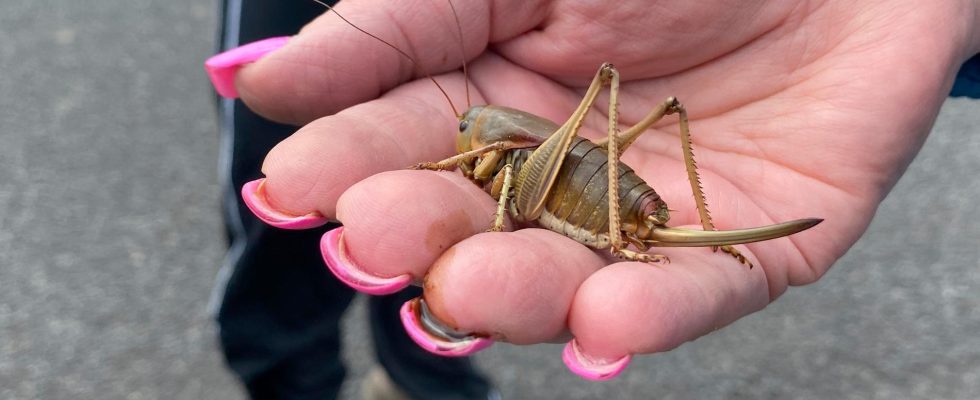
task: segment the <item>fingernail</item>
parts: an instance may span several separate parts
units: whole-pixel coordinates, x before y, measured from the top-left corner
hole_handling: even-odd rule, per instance
[[[442,325],[427,313],[423,318],[424,302],[421,298],[416,298],[405,303],[402,307],[400,313],[402,322],[408,334],[420,347],[434,354],[450,357],[459,357],[471,355],[492,345],[494,340],[473,335],[466,335],[459,337],[452,337],[441,334],[436,334],[427,329],[424,325]],[[442,327],[437,329],[444,332],[452,331],[448,328]],[[428,321],[423,321],[424,317]]]
[[[412,281],[412,275],[405,274],[390,278],[378,277],[365,272],[359,267],[346,255],[342,238],[343,227],[339,227],[324,234],[320,243],[321,253],[328,268],[342,282],[360,292],[375,295],[381,295],[395,293],[407,287]]]
[[[257,41],[237,47],[211,57],[205,62],[205,68],[214,87],[220,96],[228,98],[238,98],[238,93],[234,83],[235,74],[242,65],[256,61],[271,52],[283,46],[288,40],[289,36],[282,36]]]
[[[617,376],[627,367],[631,360],[631,356],[627,355],[617,360],[610,360],[596,359],[585,354],[574,339],[567,343],[563,351],[562,356],[564,362],[571,371],[583,378],[596,381],[602,381],[611,379]]]
[[[284,229],[297,230],[313,228],[326,224],[328,220],[317,212],[312,212],[308,214],[297,216],[284,213],[273,208],[268,202],[264,192],[264,186],[265,178],[251,181],[243,185],[241,194],[246,205],[253,213],[257,217],[264,222],[272,226]]]

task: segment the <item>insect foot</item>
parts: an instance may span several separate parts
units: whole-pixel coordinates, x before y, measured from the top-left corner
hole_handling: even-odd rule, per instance
[[[496,223],[492,225],[484,232],[501,232],[505,229],[503,229],[503,225],[497,225]]]
[[[630,261],[637,261],[647,263],[652,263],[669,264],[669,258],[666,256],[657,254],[653,255],[645,253],[641,253],[625,249],[614,249],[613,252],[617,257]]]
[[[746,266],[750,269],[754,268],[754,265],[741,253],[731,246],[725,245],[718,248],[723,252],[729,254],[741,263]]]
[[[408,169],[415,170],[440,170],[444,168],[439,168],[438,163],[430,162],[421,162],[408,167]]]

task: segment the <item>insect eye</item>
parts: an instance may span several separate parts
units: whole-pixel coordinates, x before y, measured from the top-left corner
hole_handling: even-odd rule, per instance
[[[468,121],[466,120],[464,120],[460,122],[459,127],[459,131],[461,132],[465,131],[468,127]]]

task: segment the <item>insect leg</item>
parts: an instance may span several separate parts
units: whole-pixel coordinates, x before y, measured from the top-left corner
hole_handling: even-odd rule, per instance
[[[677,113],[679,117],[682,150],[684,156],[685,166],[702,225],[705,231],[713,231],[717,230],[713,224],[706,202],[693,153],[690,136],[687,113],[683,105],[675,97],[669,97],[644,117],[641,121],[615,137],[615,145],[624,146],[618,149],[619,155],[653,124],[660,120],[663,116]],[[714,250],[720,249],[724,252],[730,254],[742,263],[747,265],[751,268],[752,264],[740,253],[730,245],[714,246]],[[613,140],[608,138],[598,144],[609,149],[614,147]],[[652,221],[659,224],[664,221]]]
[[[675,99],[669,98],[674,102],[667,111],[668,114],[674,113],[678,113],[682,148],[688,177],[696,203],[702,225],[705,231],[712,231],[717,230],[713,224],[707,205],[703,190],[697,170],[697,166],[694,158],[690,136],[687,113],[683,105]],[[744,256],[733,247],[729,245],[724,245],[719,248],[750,268],[754,266]],[[716,252],[719,247],[713,247]]]
[[[665,116],[676,101],[673,97],[670,97],[648,113],[641,121],[624,131],[615,136],[620,155],[642,134],[647,132],[648,128],[657,122]],[[608,149],[609,145],[611,139],[607,137],[595,143],[600,147]]]
[[[667,257],[662,255],[653,255],[641,253],[626,249],[627,245],[623,238],[620,219],[619,174],[618,169],[620,152],[617,134],[618,130],[618,124],[617,120],[618,112],[619,72],[610,66],[610,91],[607,147],[608,197],[610,250],[614,254],[627,260],[647,262],[668,262]]]
[[[473,170],[473,177],[481,181],[485,181],[493,175],[495,169],[505,154],[503,151],[491,151],[484,154]]]
[[[413,165],[408,169],[441,170],[452,170],[461,162],[468,159],[480,156],[481,155],[493,151],[506,149],[507,143],[503,142],[496,142],[489,145],[462,153],[456,155],[438,162],[424,162]]]
[[[496,232],[502,231],[504,223],[504,215],[506,212],[507,202],[509,195],[509,191],[512,185],[513,173],[513,166],[510,164],[506,164],[502,170],[502,181],[498,189],[497,179],[494,180],[493,186],[491,192],[492,196],[498,197],[498,207],[497,207],[495,220],[493,224],[487,231]]]
[[[580,104],[566,122],[554,133],[534,150],[518,173],[515,186],[515,201],[516,207],[527,221],[532,221],[538,218],[544,209],[550,190],[557,180],[558,175],[569,148],[573,140],[582,126],[585,116],[593,105],[601,89],[609,80],[615,69],[612,65],[607,63],[602,65],[597,72]]]
[[[639,122],[618,135],[608,137],[597,144],[608,149],[618,148],[617,153],[622,154],[628,146],[634,142],[642,133],[647,132],[648,128],[667,115],[675,113],[679,114],[682,147],[686,169],[704,230],[716,230],[713,224],[707,208],[704,196],[692,150],[686,110],[680,102],[673,97],[669,97]]]

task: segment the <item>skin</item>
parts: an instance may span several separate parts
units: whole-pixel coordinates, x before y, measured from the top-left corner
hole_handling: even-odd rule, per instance
[[[568,116],[601,62],[613,62],[623,74],[620,123],[630,125],[667,96],[676,96],[688,109],[697,160],[715,224],[722,229],[756,226],[803,217],[826,218],[820,226],[792,237],[738,247],[758,267],[749,270],[727,255],[704,249],[653,249],[672,258],[668,266],[617,261],[550,231],[538,230],[482,234],[492,219],[494,201],[456,173],[400,170],[421,161],[438,161],[452,154],[457,121],[441,93],[400,55],[328,14],[313,22],[283,48],[240,70],[236,85],[247,105],[270,119],[305,126],[270,152],[263,165],[269,202],[280,210],[300,215],[315,211],[345,223],[348,249],[365,270],[385,277],[409,272],[426,283],[428,301],[437,317],[459,329],[491,333],[495,338],[526,344],[577,338],[584,352],[598,358],[666,351],[761,309],[791,287],[815,282],[865,231],[876,209],[924,142],[961,62],[980,50],[978,1],[814,1],[799,2],[723,1],[680,2],[624,1],[613,7],[599,1],[456,1],[461,22],[473,103],[516,107],[562,123]],[[343,2],[337,8],[346,18],[409,53],[447,89],[461,114],[466,106],[458,34],[447,4],[440,2]],[[623,157],[673,208],[671,226],[698,225],[684,173],[675,117],[668,117],[631,147]],[[604,94],[586,123],[584,137],[604,136]]]

